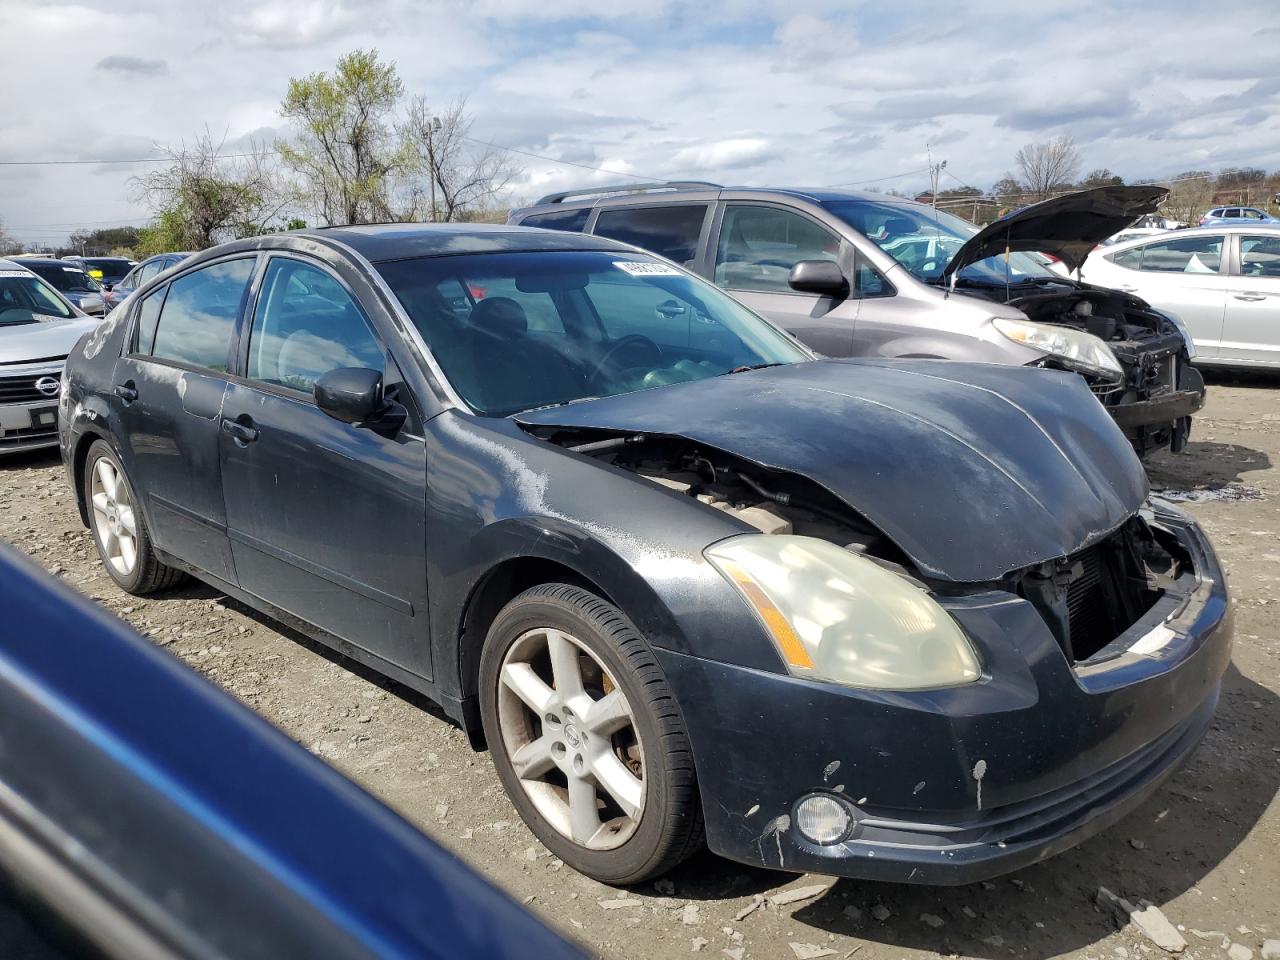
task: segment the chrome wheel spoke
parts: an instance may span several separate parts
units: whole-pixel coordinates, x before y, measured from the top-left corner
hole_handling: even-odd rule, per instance
[[[620,690],[616,689],[598,701],[594,701],[582,719],[583,724],[590,732],[605,736],[609,736],[631,724],[632,718],[628,703]]]
[[[109,496],[104,492],[100,492],[94,494],[91,498],[93,509],[105,516],[111,502]]]
[[[102,531],[102,543],[103,551],[109,560],[115,559],[118,555],[118,539],[109,528]]]
[[[556,694],[534,671],[528,663],[508,663],[503,666],[501,673],[501,682],[517,696],[532,711],[541,719],[550,708]]]
[[[117,497],[117,475],[109,461],[104,458],[98,461],[96,465],[96,473],[103,490],[109,499],[114,501]]]
[[[584,777],[570,776],[568,780],[569,818],[572,840],[587,847],[599,831],[601,826],[598,808],[598,800],[594,784]]]
[[[642,807],[644,790],[643,782],[628,770],[617,756],[610,752],[597,757],[592,767],[596,780],[630,819],[638,819]]]
[[[512,764],[518,776],[522,779],[531,779],[543,776],[554,768],[555,764],[552,753],[553,738],[545,735],[526,744],[515,751],[511,757]]]
[[[581,652],[579,646],[558,631],[548,630],[546,635],[555,689],[561,701],[567,703],[582,696],[585,693],[581,669]]]
[[[132,536],[122,536],[118,538],[121,572],[126,574],[131,571],[136,561],[136,542]]]
[[[137,533],[136,523],[133,508],[129,506],[118,507],[118,515],[120,523],[125,533],[131,538],[136,537]]]

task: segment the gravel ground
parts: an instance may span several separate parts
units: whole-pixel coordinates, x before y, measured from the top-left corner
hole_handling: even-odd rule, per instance
[[[1280,446],[1280,377],[1240,380],[1217,378],[1187,454],[1157,458],[1151,467],[1153,486],[1192,497],[1189,507],[1205,524],[1229,573],[1236,609],[1236,649],[1216,722],[1206,741],[1178,775],[1127,820],[1071,852],[993,883],[938,889],[792,876],[747,868],[704,853],[659,883],[621,892],[590,881],[564,866],[537,843],[505,800],[489,761],[433,705],[203,586],[191,585],[153,600],[122,594],[101,570],[89,535],[79,522],[55,454],[0,460],[0,535],[214,681],[395,808],[563,931],[607,957],[643,958],[691,954],[736,958],[850,957],[871,960],[940,954],[987,958],[1073,956],[1095,960],[1139,958],[1164,952],[1133,922],[1119,929],[1112,910],[1095,906],[1098,887],[1155,904],[1188,942],[1184,957],[1250,960],[1280,935],[1280,812],[1275,801],[1280,774]]]

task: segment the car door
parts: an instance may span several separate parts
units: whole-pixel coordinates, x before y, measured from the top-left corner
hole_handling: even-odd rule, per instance
[[[1225,235],[1216,233],[1164,238],[1104,256],[1117,270],[1110,270],[1095,280],[1122,291],[1133,293],[1158,309],[1176,314],[1190,331],[1199,359],[1213,359],[1219,355],[1226,309],[1228,278],[1226,274]]]
[[[834,232],[803,213],[774,204],[730,201],[724,208],[715,245],[713,281],[757,313],[796,336],[813,349],[827,356],[844,357],[852,355],[860,301],[857,297],[837,298],[792,290],[788,281],[793,264],[803,260],[828,260],[840,263],[848,277],[852,263],[853,250]]]
[[[314,384],[321,375],[340,366],[380,369],[389,390],[405,390],[394,364],[353,292],[326,266],[291,256],[273,255],[267,260],[244,324],[238,377],[229,387],[223,409],[221,471],[228,532],[241,588],[264,600],[395,665],[429,678],[431,669],[427,624],[425,537],[425,444],[411,422],[390,436],[341,422],[323,413],[314,402]]]
[[[1238,244],[1232,261],[1227,290],[1226,313],[1222,336],[1220,356],[1224,359],[1255,362],[1274,365],[1280,364],[1280,231],[1263,234],[1238,234],[1234,238]]]
[[[127,473],[143,503],[156,546],[232,585],[235,578],[219,481],[220,419],[234,332],[257,258],[251,255],[221,260],[185,274],[151,292],[137,305],[126,350],[116,364],[112,400]]]

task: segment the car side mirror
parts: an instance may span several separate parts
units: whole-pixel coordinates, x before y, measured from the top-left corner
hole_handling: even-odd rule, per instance
[[[408,414],[400,404],[388,401],[384,395],[382,371],[363,368],[337,368],[324,374],[315,382],[314,393],[317,407],[327,415],[337,420],[360,427],[366,427],[380,433],[391,434],[398,430]]]
[[[794,263],[789,276],[789,285],[793,290],[840,298],[848,296],[850,288],[848,280],[836,262],[825,260],[804,260]]]

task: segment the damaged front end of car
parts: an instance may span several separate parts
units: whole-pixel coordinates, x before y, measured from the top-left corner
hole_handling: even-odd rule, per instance
[[[683,403],[654,407],[639,393],[519,416],[525,432],[738,521],[738,532],[709,545],[703,555],[740,594],[778,654],[774,672],[700,655],[696,649],[655,649],[689,722],[710,847],[726,857],[776,869],[929,884],[965,883],[998,875],[1062,852],[1121,818],[1171,775],[1209,727],[1229,657],[1231,632],[1225,579],[1196,522],[1170,504],[1148,499],[1140,465],[1098,408],[1067,402],[1084,390],[1078,379],[1012,367],[976,366],[960,381],[954,364],[929,361],[835,361],[751,372],[678,387]]]

